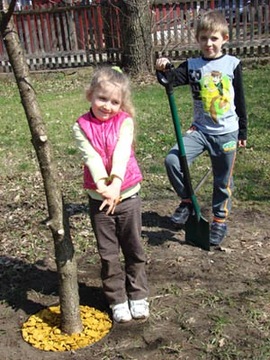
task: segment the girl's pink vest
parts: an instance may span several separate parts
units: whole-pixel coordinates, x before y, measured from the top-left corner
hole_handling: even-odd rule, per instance
[[[126,118],[130,117],[126,112],[120,112],[110,119],[105,121],[100,121],[92,116],[91,112],[88,112],[80,117],[77,121],[80,127],[94,148],[100,155],[109,176],[111,172],[113,155],[118,139],[121,126]],[[133,148],[131,150],[131,155],[126,168],[126,172],[122,183],[121,190],[122,191],[139,183],[142,179],[142,175],[135,157]],[[89,170],[87,166],[84,166],[84,188],[89,189],[96,190],[96,186]]]

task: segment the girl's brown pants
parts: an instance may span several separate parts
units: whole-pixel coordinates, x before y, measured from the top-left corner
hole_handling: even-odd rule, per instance
[[[138,300],[148,297],[148,288],[145,267],[145,256],[141,241],[141,228],[142,224],[141,211],[141,198],[136,194],[118,204],[113,215],[106,215],[106,208],[101,211],[99,209],[102,202],[90,198],[89,201],[91,223],[97,240],[98,249],[101,260],[101,277],[103,284],[103,289],[106,297],[110,305],[113,305],[125,302],[127,298],[131,300]],[[120,260],[122,251],[124,261]]]

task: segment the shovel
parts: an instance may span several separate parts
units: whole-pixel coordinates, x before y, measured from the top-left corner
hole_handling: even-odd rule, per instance
[[[163,72],[159,71],[156,72],[159,83],[165,87],[168,98],[173,121],[177,142],[179,149],[179,159],[182,171],[183,171],[184,182],[187,194],[187,196],[192,200],[193,210],[187,221],[185,225],[185,241],[201,248],[208,251],[210,250],[210,239],[209,222],[202,216],[200,208],[192,186],[191,181],[182,135],[180,121],[178,116],[177,109],[173,93],[173,87],[172,85],[165,76]]]

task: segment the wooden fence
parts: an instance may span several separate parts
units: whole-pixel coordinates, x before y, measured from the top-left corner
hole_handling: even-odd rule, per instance
[[[24,52],[31,71],[40,70],[69,68],[89,65],[104,62],[117,63],[121,62],[121,40],[120,11],[118,7],[118,0],[95,0],[81,0],[83,1],[66,4],[49,2],[22,6],[13,16]],[[152,16],[152,41],[154,58],[163,53],[176,60],[192,55],[197,52],[197,46],[194,36],[194,31],[198,17],[201,13],[211,8],[217,8],[224,13],[228,21],[230,32],[230,38],[226,51],[242,56],[269,56],[269,26],[270,22],[269,13],[269,0],[258,0],[252,1],[242,0],[188,1],[156,0],[150,9]],[[11,68],[7,56],[2,39],[0,39],[0,72],[10,72]]]

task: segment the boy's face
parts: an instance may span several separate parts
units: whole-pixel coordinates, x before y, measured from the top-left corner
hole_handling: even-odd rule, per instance
[[[204,57],[210,59],[214,59],[220,57],[222,54],[222,45],[226,43],[228,39],[228,35],[223,36],[219,31],[215,32],[211,31],[202,31],[199,33],[198,40],[197,38],[200,48],[200,49]]]

